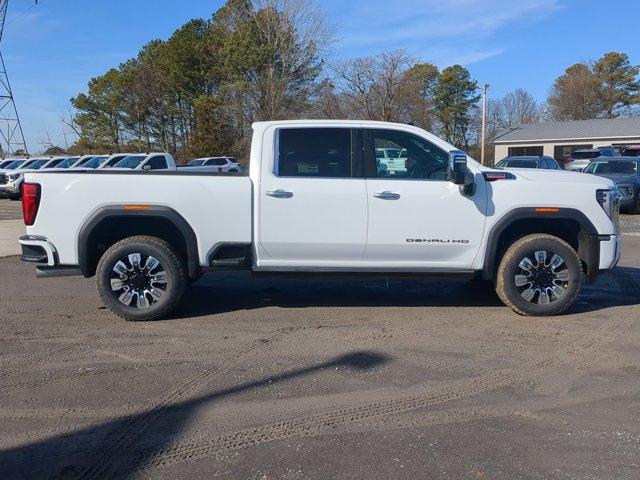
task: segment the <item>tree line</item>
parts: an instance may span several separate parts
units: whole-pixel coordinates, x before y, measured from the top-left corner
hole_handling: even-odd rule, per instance
[[[441,69],[433,64],[418,62],[403,50],[382,52],[374,56],[334,61],[327,61],[329,48],[333,42],[333,32],[321,10],[309,0],[230,0],[209,19],[194,19],[179,27],[168,40],[153,40],[142,48],[137,56],[89,81],[87,91],[71,98],[73,113],[63,121],[77,134],[77,140],[70,150],[76,152],[142,151],[161,150],[170,152],[180,161],[204,155],[231,155],[247,160],[251,126],[254,121],[297,118],[370,119],[414,124],[438,134],[458,147],[473,153],[479,148],[480,116],[478,83],[462,65],[454,65]],[[640,101],[639,68],[630,64],[627,54],[610,52],[595,62],[572,65],[555,81],[546,104],[540,104],[526,91],[518,89],[499,99],[492,99],[488,106],[488,140],[500,130],[519,124],[554,119],[608,118],[629,114]]]

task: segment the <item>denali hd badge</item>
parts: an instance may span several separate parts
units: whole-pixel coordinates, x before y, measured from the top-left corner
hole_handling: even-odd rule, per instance
[[[432,243],[455,244],[468,244],[469,240],[455,240],[447,239],[449,240],[441,239],[434,239],[418,238],[412,239],[414,238],[410,238],[405,241],[409,243]]]

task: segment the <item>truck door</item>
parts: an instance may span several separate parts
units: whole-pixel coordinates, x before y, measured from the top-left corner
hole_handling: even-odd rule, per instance
[[[484,180],[476,182],[476,191],[472,197],[462,196],[458,186],[446,180],[448,160],[448,153],[422,137],[406,131],[389,129],[363,129],[368,198],[368,239],[364,259],[368,267],[379,263],[390,267],[426,269],[469,269],[480,247],[486,219],[486,193]],[[388,168],[380,167],[376,161],[375,150],[381,148],[401,150],[405,165],[391,174]]]
[[[258,267],[279,266],[346,268],[362,261],[366,240],[367,218],[367,203],[360,129],[315,127],[281,127],[267,130],[263,144],[261,179],[258,188],[259,206],[257,234],[263,255],[258,255]]]

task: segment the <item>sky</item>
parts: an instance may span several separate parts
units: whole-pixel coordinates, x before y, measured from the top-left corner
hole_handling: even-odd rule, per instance
[[[519,87],[528,91],[543,102],[555,78],[573,63],[598,59],[606,51],[625,51],[633,64],[640,64],[640,0],[322,0],[315,3],[325,11],[328,22],[334,27],[336,40],[328,56],[330,60],[372,55],[384,50],[406,49],[416,61],[430,62],[442,67],[457,63],[463,64],[480,84],[490,84],[489,95],[496,98]],[[40,141],[47,131],[59,145],[65,147],[65,136],[59,118],[70,109],[70,98],[85,90],[88,80],[136,55],[142,45],[153,39],[166,39],[182,24],[192,18],[209,18],[224,2],[219,0],[42,0],[34,7],[34,0],[10,0],[1,48],[30,151],[43,150]],[[67,135],[66,142],[72,143],[74,139]]]

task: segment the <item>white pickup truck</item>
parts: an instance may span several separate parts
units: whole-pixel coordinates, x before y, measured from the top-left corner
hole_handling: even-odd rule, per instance
[[[490,169],[482,166],[446,142],[411,125],[364,121],[317,121],[307,120],[254,123],[249,176],[180,171],[61,171],[27,174],[23,190],[23,211],[28,234],[20,239],[24,261],[39,263],[37,272],[40,277],[81,274],[87,277],[96,276],[99,293],[107,307],[126,320],[149,320],[164,317],[179,303],[187,285],[208,270],[240,268],[262,273],[378,275],[471,275],[494,281],[499,297],[516,312],[527,315],[553,315],[565,311],[576,300],[582,281],[614,267],[622,254],[618,220],[618,195],[610,179],[566,171]],[[406,169],[392,175],[375,160],[378,148],[395,148],[406,152]]]

